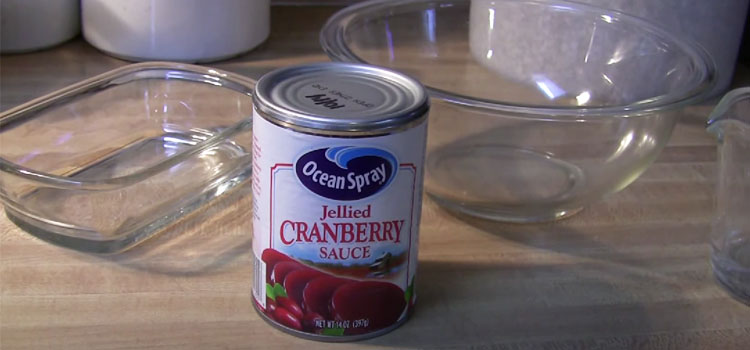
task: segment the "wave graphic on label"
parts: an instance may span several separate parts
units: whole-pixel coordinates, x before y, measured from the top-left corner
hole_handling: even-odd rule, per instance
[[[398,167],[398,162],[394,155],[382,149],[370,147],[346,146],[333,147],[317,149],[304,154],[295,162],[295,171],[298,178],[303,185],[312,192],[329,199],[347,201],[357,200],[369,197],[385,189],[392,181],[396,174]]]

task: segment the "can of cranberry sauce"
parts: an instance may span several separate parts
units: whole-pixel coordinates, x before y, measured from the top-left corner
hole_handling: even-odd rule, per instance
[[[415,80],[394,71],[365,65],[334,63],[321,63],[279,69],[265,75],[256,83],[253,118],[254,272],[253,295],[256,309],[271,324],[296,336],[322,341],[352,341],[384,334],[402,324],[412,312],[416,296],[414,288],[423,178],[423,169],[429,101],[423,86]]]

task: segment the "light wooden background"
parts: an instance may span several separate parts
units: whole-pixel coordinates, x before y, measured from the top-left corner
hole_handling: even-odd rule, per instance
[[[715,283],[710,271],[708,237],[712,212],[716,161],[714,141],[703,129],[711,103],[687,110],[670,143],[654,165],[630,187],[559,223],[536,225],[501,224],[452,215],[426,199],[423,210],[418,285],[419,300],[416,315],[401,328],[379,338],[351,344],[326,344],[299,339],[271,328],[252,310],[250,286],[252,279],[248,202],[241,191],[176,226],[167,233],[123,255],[105,257],[79,253],[39,241],[12,225],[5,217],[0,218],[0,349],[15,349],[376,349],[385,348],[424,349],[750,349],[750,308],[728,297]],[[128,63],[102,55],[78,38],[59,47],[37,53],[0,57],[0,106],[1,110],[88,77]],[[273,9],[273,34],[265,44],[251,53],[213,66],[255,77],[273,68],[296,63],[328,60],[318,48],[317,32],[333,8],[286,7]],[[741,66],[739,77],[748,76]],[[748,80],[738,79],[737,84],[747,84]]]

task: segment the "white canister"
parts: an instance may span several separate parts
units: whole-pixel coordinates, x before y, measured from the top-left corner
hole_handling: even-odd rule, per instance
[[[732,80],[743,32],[748,5],[748,0],[726,0],[716,1],[692,0],[577,0],[586,3],[605,8],[609,8],[643,18],[676,34],[686,36],[696,41],[706,49],[712,57],[716,66],[718,75],[717,84],[713,91],[714,95],[722,93],[728,89]]]
[[[78,0],[60,0],[56,1],[42,0],[1,0],[0,5],[0,53],[21,53],[45,48],[59,44],[72,38],[78,34],[80,27],[80,9]]]
[[[190,62],[204,62],[220,60],[241,54],[259,45],[268,37],[270,30],[270,0],[127,0],[82,0],[82,17],[84,37],[89,43],[108,54],[130,60],[164,60]]]
[[[700,44],[713,58],[718,73],[717,82],[712,93],[716,95],[723,92],[730,86],[741,41],[749,0],[725,0],[719,1],[687,0],[575,0],[604,9],[611,9],[644,19],[680,37],[689,38]],[[543,17],[543,11],[519,7],[503,6],[504,11],[495,13],[496,0],[471,0],[471,50],[477,61],[491,69],[512,76],[526,76],[517,72],[522,65],[545,64],[538,62],[518,62],[502,52],[495,50],[496,56],[491,60],[484,58],[490,46],[498,46],[505,40],[519,42],[514,46],[533,45],[543,48],[544,42],[534,43],[518,35],[532,28],[559,32],[568,31],[571,37],[581,38],[589,34],[578,31],[580,27],[572,24],[576,20],[571,17],[569,24],[561,20],[553,22]],[[545,52],[545,57],[554,57],[558,70],[557,74],[564,80],[567,68],[575,64],[574,51],[570,50],[566,52]],[[490,34],[489,12],[493,13],[496,36]],[[650,65],[635,68],[633,73],[648,76],[644,69],[648,70]],[[514,29],[515,26],[522,26],[521,30]],[[546,66],[551,71],[557,68]]]

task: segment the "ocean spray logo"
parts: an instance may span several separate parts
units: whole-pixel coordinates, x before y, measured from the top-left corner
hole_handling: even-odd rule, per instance
[[[374,195],[388,186],[395,176],[398,163],[394,155],[384,150],[370,147],[342,146],[313,150],[301,156],[295,164],[295,172],[301,183],[312,192],[327,198],[337,200],[358,200]]]

